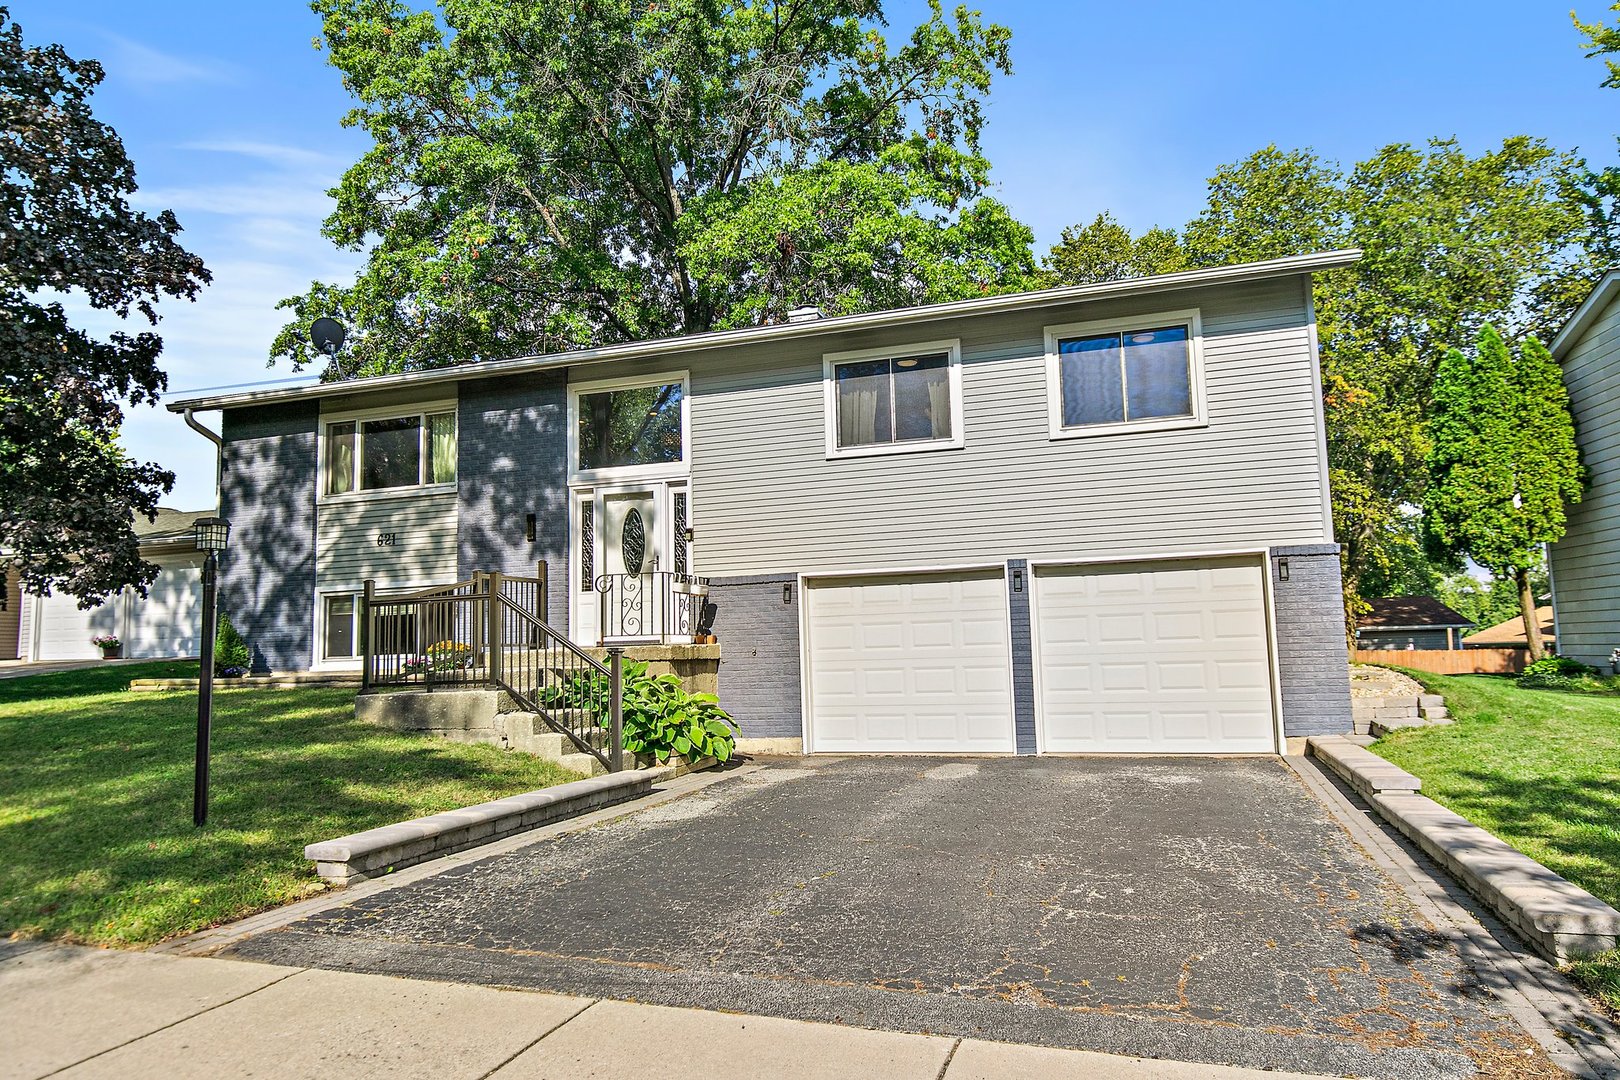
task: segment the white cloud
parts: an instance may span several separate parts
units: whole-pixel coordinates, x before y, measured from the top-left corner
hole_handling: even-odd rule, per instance
[[[131,39],[103,30],[101,35],[110,43],[111,49],[100,58],[110,80],[124,82],[141,89],[194,83],[226,84],[238,81],[242,73],[233,65],[210,59],[193,60],[171,55]]]
[[[333,155],[275,143],[247,140],[212,140],[180,144],[179,149],[209,152],[249,157],[286,168],[316,168],[329,169],[342,164],[341,160]]]

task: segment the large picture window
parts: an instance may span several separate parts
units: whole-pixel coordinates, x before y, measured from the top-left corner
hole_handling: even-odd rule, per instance
[[[962,445],[959,374],[955,341],[897,350],[827,356],[829,456],[840,456]]]
[[[683,405],[684,387],[680,380],[649,385],[580,393],[577,399],[577,450],[579,471],[681,463],[684,455]]]
[[[1138,322],[1121,322],[1049,329],[1049,374],[1053,435],[1100,433],[1119,428],[1180,426],[1200,422],[1196,313],[1180,313],[1180,317],[1150,317]]]
[[[457,473],[457,433],[455,413],[446,411],[333,422],[326,425],[325,448],[325,494],[333,495],[455,482]]]

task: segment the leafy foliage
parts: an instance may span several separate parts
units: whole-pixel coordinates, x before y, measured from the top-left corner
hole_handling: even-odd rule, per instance
[[[338,246],[369,250],[365,268],[348,287],[320,283],[281,304],[294,316],[271,349],[297,366],[321,360],[303,340],[303,327],[317,315],[335,315],[355,329],[337,378],[775,321],[804,303],[839,312],[903,306],[1025,287],[1034,272],[1030,232],[985,192],[989,166],[981,152],[982,107],[996,73],[1009,71],[1008,31],[961,7],[949,16],[932,0],[928,18],[897,48],[885,41],[881,0],[761,0],[733,5],[710,0],[565,0],[550,4],[442,0],[435,11],[417,11],[400,0],[314,0],[329,57],[358,103],[343,122],[367,130],[374,145],[344,176],[324,232]]]
[[[227,614],[221,613],[214,645],[213,661],[215,675],[230,676],[246,674],[251,668],[251,651],[247,642],[233,624]]]
[[[649,754],[662,764],[674,753],[694,758],[711,757],[725,763],[734,753],[736,724],[713,694],[687,692],[676,674],[649,675],[646,662],[629,661],[624,664],[622,678],[623,695],[622,708],[623,749],[638,754]],[[548,705],[591,710],[599,726],[608,726],[609,697],[606,677],[593,673],[574,676],[566,686],[549,690],[544,702]]]
[[[1507,579],[1483,580],[1467,572],[1442,576],[1434,575],[1427,586],[1400,590],[1431,595],[1462,615],[1481,629],[1522,616],[1520,598],[1516,583]],[[1530,571],[1531,590],[1539,600],[1550,595],[1550,584],[1543,558]]]
[[[144,595],[158,568],[140,558],[133,526],[135,513],[154,518],[159,498],[173,487],[173,474],[154,464],[133,462],[115,444],[125,405],[153,404],[167,380],[156,364],[163,344],[155,332],[117,333],[102,341],[71,325],[61,302],[45,302],[51,294],[79,293],[92,308],[156,323],[159,296],[192,298],[210,277],[200,260],[176,243],[180,225],[168,210],[153,217],[132,210],[127,200],[136,187],[134,170],[115,131],[94,118],[89,99],[104,75],[99,63],[72,59],[60,46],[25,46],[20,29],[0,6],[0,544],[28,592],[66,591],[88,608],[128,585]]]
[[[1620,22],[1611,27],[1600,22],[1583,23],[1571,11],[1571,17],[1577,30],[1587,37],[1583,45],[1588,51],[1585,55],[1592,57],[1620,54]],[[1620,89],[1620,61],[1605,60],[1609,76],[1600,84],[1607,87]],[[1610,12],[1620,12],[1620,2],[1610,6]]]
[[[1043,262],[1042,284],[1048,286],[1101,282],[1170,273],[1187,268],[1188,256],[1174,230],[1153,228],[1136,238],[1109,213],[1103,212],[1087,225],[1067,226]]]
[[[1610,688],[1597,675],[1594,669],[1573,659],[1555,656],[1547,656],[1529,663],[1515,681],[1521,688],[1573,690]]]
[[[1442,359],[1434,390],[1434,414],[1428,429],[1433,443],[1428,455],[1429,485],[1423,502],[1428,539],[1441,550],[1466,555],[1499,578],[1512,578],[1518,586],[1532,660],[1541,659],[1542,649],[1529,573],[1539,564],[1541,547],[1562,537],[1566,526],[1566,507],[1582,498],[1582,475],[1567,394],[1556,362],[1537,340],[1526,339],[1516,358],[1494,327],[1481,328],[1471,354],[1451,348]]]

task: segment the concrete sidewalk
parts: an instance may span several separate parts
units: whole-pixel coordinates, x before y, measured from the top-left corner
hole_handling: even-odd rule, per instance
[[[1053,1080],[1304,1080],[1303,1075],[1135,1058],[578,997],[221,960],[115,952],[52,945],[0,944],[0,1078],[76,1077],[161,1078],[279,1077],[488,1077],[564,1080],[655,1075],[672,1080],[754,1080],[871,1077],[924,1080],[1041,1076]]]

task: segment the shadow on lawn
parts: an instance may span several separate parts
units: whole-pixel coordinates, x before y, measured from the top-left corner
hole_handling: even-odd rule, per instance
[[[145,941],[283,901],[316,885],[301,849],[307,844],[455,805],[488,797],[492,785],[518,791],[535,785],[535,759],[393,733],[354,720],[352,690],[250,691],[216,697],[210,824],[200,831],[190,822],[196,695],[115,693],[130,677],[127,670],[75,673],[76,695],[51,684],[26,697],[0,691],[0,851],[0,935],[9,930],[129,942]]]

